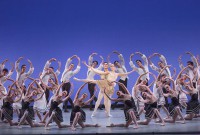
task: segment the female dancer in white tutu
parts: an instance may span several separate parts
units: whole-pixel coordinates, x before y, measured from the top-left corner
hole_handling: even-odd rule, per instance
[[[34,104],[33,107],[34,111],[37,115],[40,120],[41,123],[42,119],[42,118],[40,113],[44,113],[46,111],[47,107],[47,103],[45,95],[45,90],[47,90],[42,88],[44,87],[41,87],[41,86],[36,80],[35,83],[37,87],[32,86],[32,89],[37,90],[37,98],[38,98],[35,102],[34,100]]]

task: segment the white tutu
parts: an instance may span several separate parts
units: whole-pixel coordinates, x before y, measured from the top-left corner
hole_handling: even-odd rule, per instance
[[[45,112],[47,108],[47,104],[46,100],[45,93],[44,94],[43,93],[39,94],[38,93],[37,98],[41,96],[41,94],[42,94],[44,95],[41,97],[42,98],[34,102],[34,107],[33,105],[34,110],[38,110],[38,111],[43,113],[44,112]]]
[[[13,104],[13,108],[14,110],[18,110],[22,108],[22,100],[19,101],[14,103]]]
[[[144,103],[139,101],[136,97],[139,97],[141,92],[138,90],[135,96],[134,91],[134,86],[132,89],[132,96],[136,105],[136,106],[139,110],[140,107],[144,107]]]
[[[188,101],[188,99],[185,93],[181,92],[179,96],[179,102],[182,103],[187,103]]]
[[[157,101],[158,105],[164,105],[165,104],[165,100],[164,96],[163,96],[161,91],[163,90],[161,89],[156,88],[156,84],[154,84],[153,87],[153,93],[156,97],[158,100]]]
[[[3,100],[5,96],[1,95],[3,96],[0,100],[0,109],[3,105]],[[5,94],[7,94],[7,91],[5,87],[3,87],[2,93]]]

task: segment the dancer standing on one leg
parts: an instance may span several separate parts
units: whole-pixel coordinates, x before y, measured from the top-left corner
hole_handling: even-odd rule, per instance
[[[99,125],[97,124],[84,124],[84,123],[86,119],[86,114],[82,109],[82,107],[88,104],[94,99],[95,95],[95,94],[88,100],[85,102],[82,101],[87,98],[87,94],[86,93],[82,94],[83,95],[79,98],[80,93],[81,91],[87,83],[86,83],[82,85],[77,92],[74,99],[74,108],[72,110],[70,118],[70,122],[71,128],[72,130],[76,130],[75,125],[76,127],[77,122],[82,128],[89,127],[99,127]]]
[[[126,123],[124,124],[112,124],[109,126],[107,127],[128,127],[132,122],[133,121],[135,125],[133,128],[138,128],[137,119],[138,121],[139,117],[135,103],[132,96],[131,95],[128,90],[123,83],[117,82],[116,83],[122,87],[124,91],[122,92],[121,90],[117,91],[118,98],[114,99],[115,98],[110,98],[104,90],[104,92],[107,97],[111,100],[114,101],[123,102],[124,104],[124,111]]]
[[[115,60],[117,61],[114,61],[114,64],[116,68],[116,72],[121,73],[127,73],[127,71],[125,65],[125,61],[123,55],[121,54],[117,51],[113,51],[113,53],[118,55],[119,61]],[[129,76],[121,76],[118,82],[122,83],[126,86],[124,87],[127,87],[128,77]],[[116,106],[118,102],[116,102],[112,105],[112,109],[114,109]],[[119,90],[123,92],[124,92],[122,87],[121,86],[120,84],[119,86]],[[110,61],[110,56],[108,56],[108,60]]]
[[[71,56],[73,57],[68,58],[68,59],[65,66],[64,72],[62,73],[61,82],[65,84],[62,87],[62,91],[67,91],[68,94],[69,92],[71,87],[70,78],[79,72],[81,67],[80,66],[80,58],[76,55]],[[68,112],[67,107],[68,101],[69,99],[70,105],[71,103],[72,109],[74,107],[72,99],[71,100],[70,96],[68,100],[65,101],[63,105],[64,111],[64,112]],[[75,57],[78,61],[78,64],[75,70],[73,70],[74,66],[74,65],[75,64],[71,63],[74,58],[75,60]]]
[[[125,74],[120,73],[116,73],[115,71],[115,67],[112,63],[110,67],[111,69],[111,71],[108,70],[108,63],[106,62],[104,62],[104,71],[101,71],[93,68],[87,65],[88,67],[89,68],[90,68],[98,74],[101,75],[101,79],[103,80],[92,80],[82,79],[74,78],[75,80],[83,82],[91,82],[97,84],[100,90],[98,97],[98,99],[95,105],[95,108],[93,112],[92,116],[94,116],[97,110],[98,106],[99,106],[102,99],[104,96],[104,102],[106,114],[109,118],[111,116],[110,111],[111,103],[110,101],[104,93],[103,91],[105,87],[108,95],[109,94],[111,97],[114,92],[114,85],[116,84],[112,82],[115,81],[116,81],[117,77],[120,76],[124,76],[129,74],[133,72],[133,69],[131,72],[123,73]]]
[[[97,64],[98,66],[98,61],[94,60],[93,59],[94,55],[97,55],[97,53],[93,53],[89,56],[88,61],[88,65],[94,68],[96,68]],[[94,94],[94,92],[96,84],[92,83],[88,83],[88,88],[90,95],[90,99]],[[87,75],[87,79],[92,80],[94,80],[94,77],[96,73],[94,71],[89,68],[88,67]],[[100,70],[103,68],[103,58],[101,55],[100,57],[102,60],[102,62],[101,63],[97,69]],[[90,110],[94,110],[92,109],[93,103],[93,99],[90,103]],[[97,97],[94,97],[94,101],[96,102],[97,101]],[[100,108],[102,111],[102,106]],[[83,62],[84,64],[86,63],[84,62]]]

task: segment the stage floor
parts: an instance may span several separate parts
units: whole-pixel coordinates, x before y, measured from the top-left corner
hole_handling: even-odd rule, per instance
[[[186,124],[174,123],[175,124],[168,123],[167,122],[165,126],[161,126],[157,123],[156,122],[155,124],[153,119],[150,124],[146,126],[144,125],[139,125],[139,129],[133,129],[133,125],[132,125],[128,128],[119,127],[109,128],[105,126],[110,125],[110,123],[125,123],[125,121],[123,111],[118,108],[114,109],[116,110],[111,110],[112,117],[109,117],[109,118],[105,116],[104,110],[98,110],[96,116],[91,118],[92,111],[88,109],[84,109],[86,113],[87,119],[86,118],[86,123],[97,123],[101,125],[102,126],[97,128],[91,127],[90,127],[82,129],[81,127],[77,127],[77,131],[71,131],[70,128],[59,129],[55,124],[52,124],[50,130],[46,130],[42,127],[32,128],[29,126],[24,126],[23,124],[22,129],[19,129],[15,126],[11,127],[7,124],[2,122],[0,124],[0,134],[134,134],[185,134],[200,134],[200,118],[196,118],[191,121],[186,121]],[[67,113],[63,113],[64,120],[64,124],[69,124],[70,113],[69,112]],[[14,121],[16,121],[18,117],[14,116]],[[162,116],[165,117],[165,115],[161,112]],[[144,119],[144,115],[142,115],[141,118]],[[38,121],[37,117],[35,121]]]

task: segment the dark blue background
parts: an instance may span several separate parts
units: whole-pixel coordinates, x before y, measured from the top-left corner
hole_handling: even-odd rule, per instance
[[[32,77],[36,78],[43,69],[46,60],[54,57],[62,62],[62,72],[67,58],[76,53],[83,60],[87,60],[89,55],[94,51],[106,58],[113,50],[117,50],[123,54],[125,58],[128,71],[130,71],[129,60],[130,53],[140,51],[148,56],[155,52],[158,52],[166,56],[168,63],[179,69],[177,61],[178,56],[186,51],[190,51],[196,55],[199,53],[200,33],[200,0],[103,0],[99,1],[95,0],[74,0],[70,1],[66,0],[0,0],[0,60],[9,59],[9,62],[15,62],[21,56],[27,58],[21,62],[28,64],[26,60],[28,57],[33,63],[35,70]],[[131,89],[138,75],[134,73],[129,76],[128,88]],[[87,68],[82,64],[81,71],[75,76],[79,78],[85,78]],[[73,81],[76,89],[82,84]],[[189,57],[185,54],[183,58],[184,63]],[[118,57],[113,55],[112,61]],[[11,77],[16,79],[16,73]],[[56,63],[53,63],[53,66],[57,67]],[[5,66],[10,68],[9,63]],[[58,77],[60,81],[61,73]]]

